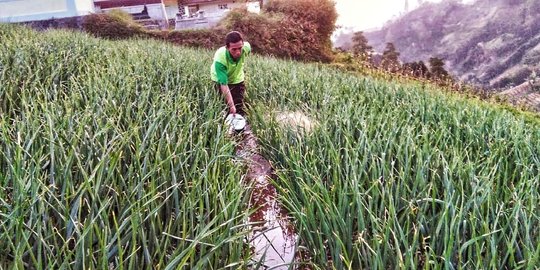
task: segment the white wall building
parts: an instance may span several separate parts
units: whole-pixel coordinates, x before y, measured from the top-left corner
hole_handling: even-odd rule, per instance
[[[179,0],[177,5],[169,5],[165,8],[170,19],[176,17],[176,24],[175,29],[179,30],[183,29],[204,28],[212,27],[216,24],[231,10],[237,8],[247,8],[249,11],[258,13],[260,9],[259,1],[250,1],[226,0]]]
[[[247,1],[243,0],[0,0],[0,22],[18,22],[48,20],[50,19],[82,16],[94,13],[101,13],[119,9],[131,14],[138,21],[159,21],[161,28],[166,28],[168,19],[176,19],[176,29],[208,28],[215,25],[231,10],[237,8],[247,8],[249,11],[258,13],[260,10],[260,0],[251,0]]]
[[[94,12],[94,0],[0,0],[0,22],[17,22],[32,21],[45,20],[53,18],[61,18],[87,15]]]
[[[165,11],[165,7],[162,0],[95,0],[96,12],[107,12],[113,10],[121,10],[133,15],[135,19],[140,19],[146,16],[148,20],[149,19],[153,20],[166,22],[168,18]]]

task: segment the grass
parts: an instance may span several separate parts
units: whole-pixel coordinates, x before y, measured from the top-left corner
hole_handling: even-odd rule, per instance
[[[408,84],[400,84],[366,78],[359,78],[309,65],[290,64],[265,59],[254,63],[254,70],[265,70],[266,76],[253,76],[252,83],[257,86],[253,99],[260,102],[254,108],[256,130],[266,154],[278,167],[278,186],[282,200],[293,214],[303,247],[311,256],[305,263],[316,269],[459,269],[480,268],[536,269],[540,256],[540,237],[537,229],[540,224],[539,197],[540,129],[537,121],[531,121],[528,115],[508,111],[497,106]],[[307,134],[284,128],[276,120],[275,111],[302,111],[319,123],[319,129]]]
[[[237,268],[247,264],[250,258],[249,247],[242,242],[249,229],[244,225],[248,214],[245,208],[248,197],[240,182],[242,169],[231,162],[234,146],[225,136],[221,123],[221,101],[204,78],[208,72],[200,66],[208,66],[210,59],[200,62],[201,51],[184,52],[178,48],[145,40],[122,42],[109,42],[91,38],[85,35],[57,31],[38,33],[19,27],[0,25],[0,142],[0,266],[17,269],[81,269],[134,268],[157,269],[194,268],[206,269]]]

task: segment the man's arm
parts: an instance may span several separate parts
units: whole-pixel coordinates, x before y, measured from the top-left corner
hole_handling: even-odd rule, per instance
[[[235,104],[229,89],[228,84],[227,68],[222,64],[218,62],[215,62],[215,67],[218,79],[218,83],[220,84],[220,91],[223,96],[225,99],[227,105],[228,105],[230,114],[235,114],[236,112]]]
[[[236,108],[231,94],[228,85],[224,84],[226,85],[220,85],[220,90],[225,99],[227,104],[229,107],[229,113],[232,114],[236,114]]]

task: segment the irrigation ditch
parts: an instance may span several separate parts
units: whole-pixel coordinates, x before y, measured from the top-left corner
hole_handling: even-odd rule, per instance
[[[251,193],[249,209],[256,209],[254,213],[249,216],[249,223],[253,224],[252,231],[248,239],[254,254],[255,262],[261,269],[288,269],[295,261],[295,252],[297,239],[297,235],[291,222],[290,217],[287,212],[281,205],[277,198],[276,188],[272,185],[271,180],[275,176],[274,171],[269,161],[258,152],[258,139],[252,132],[251,128],[248,124],[243,132],[236,134],[238,143],[236,149],[236,155],[244,162],[247,167],[247,171],[243,183],[250,189]]]

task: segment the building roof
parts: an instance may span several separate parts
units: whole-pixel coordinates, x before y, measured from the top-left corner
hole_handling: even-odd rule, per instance
[[[180,1],[182,5],[197,4],[208,3],[215,2],[231,2],[234,0],[182,0]]]
[[[226,3],[235,2],[235,0],[178,0],[181,5],[203,4],[206,3]],[[246,1],[238,1],[241,2],[255,2],[258,0],[248,0]],[[170,2],[172,0],[163,0],[166,2]]]
[[[162,3],[162,0],[105,0],[103,1],[94,1],[95,6],[104,9],[114,8],[118,7],[135,6],[151,4],[158,4]]]

